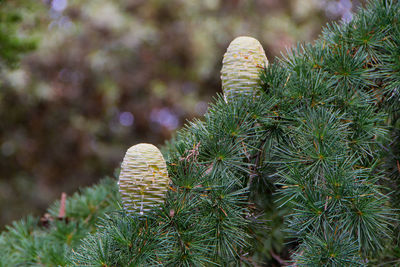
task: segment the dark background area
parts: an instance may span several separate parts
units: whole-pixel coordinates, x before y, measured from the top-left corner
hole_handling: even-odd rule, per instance
[[[189,119],[200,116],[206,111],[208,103],[221,89],[219,76],[223,54],[232,39],[240,35],[247,35],[257,38],[263,45],[270,63],[283,51],[298,42],[311,41],[317,37],[325,23],[334,20],[351,20],[351,14],[362,2],[345,0],[252,0],[214,0],[194,1],[172,0],[48,0],[27,5],[23,0],[1,2],[2,10],[18,10],[22,19],[18,25],[17,34],[18,38],[28,38],[36,43],[36,49],[22,57],[19,65],[10,66],[1,61],[0,123],[0,227],[27,214],[41,215],[49,204],[65,192],[70,195],[80,187],[92,184],[105,176],[112,176],[122,160],[126,150],[135,143],[144,142],[160,145]]]

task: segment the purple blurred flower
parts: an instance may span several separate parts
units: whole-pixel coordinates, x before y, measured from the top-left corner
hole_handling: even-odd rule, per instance
[[[161,109],[153,109],[150,115],[150,117],[151,121],[155,122],[169,129],[169,130],[173,130],[177,128],[179,124],[178,117],[168,108],[163,108]]]
[[[53,10],[58,11],[56,12],[61,12],[66,8],[68,3],[67,4],[67,0],[53,0],[51,4]]]
[[[351,21],[353,16],[352,11],[353,5],[352,1],[348,0],[344,0],[332,1],[325,0],[321,2],[321,6],[325,6],[325,10],[328,17],[332,18],[339,17],[345,22],[347,22]]]
[[[120,124],[122,124],[124,126],[129,126],[133,125],[134,121],[134,117],[132,113],[130,112],[121,112],[119,116],[119,120]]]

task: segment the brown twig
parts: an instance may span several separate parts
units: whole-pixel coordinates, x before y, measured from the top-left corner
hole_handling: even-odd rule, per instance
[[[194,143],[193,148],[193,149],[185,151],[187,152],[187,156],[185,157],[181,157],[180,160],[183,161],[190,161],[188,160],[193,159],[193,162],[195,162],[197,161],[197,157],[199,154],[199,149],[201,142],[199,142],[195,145]]]
[[[60,207],[59,209],[58,218],[61,219],[65,218],[66,212],[66,199],[67,195],[64,191],[61,195]]]
[[[270,253],[273,258],[277,261],[278,261],[281,266],[289,266],[289,264],[278,255],[276,254],[271,250]]]

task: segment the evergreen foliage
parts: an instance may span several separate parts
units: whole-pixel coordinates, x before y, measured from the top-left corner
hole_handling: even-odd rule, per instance
[[[103,215],[119,208],[118,199],[118,191],[115,179],[108,178],[103,179],[101,183],[90,188],[83,189],[81,193],[77,193],[67,199],[65,203],[65,216],[59,217],[60,202],[54,203],[49,209],[47,214],[42,218],[35,218],[30,216],[7,227],[6,231],[2,232],[0,236],[0,266],[63,266],[67,265],[67,254],[80,245],[82,240],[87,234],[96,230],[95,226]]]
[[[107,191],[115,201],[115,182],[94,188],[95,194],[89,190],[82,195],[71,199],[66,207],[68,222],[52,220],[49,228],[37,227],[37,220],[30,218],[9,228],[0,238],[0,247],[7,251],[3,265],[17,263],[11,261],[17,259],[23,264],[31,263],[90,266],[213,266],[272,264],[271,258],[282,261],[275,252],[289,255],[293,264],[300,266],[362,266],[385,262],[392,265],[399,264],[398,238],[391,233],[399,233],[395,207],[400,198],[398,192],[388,195],[389,188],[399,191],[399,109],[400,105],[399,78],[400,2],[395,0],[376,0],[370,2],[366,10],[361,10],[351,22],[328,26],[314,45],[299,45],[261,72],[262,93],[257,100],[237,97],[227,103],[219,95],[203,119],[190,122],[163,148],[171,183],[162,209],[153,209],[144,217],[119,211],[109,213],[101,219],[95,232],[93,226],[99,215],[116,208],[114,200],[108,203]],[[275,215],[284,216],[286,240],[292,241],[284,246],[270,243],[282,239],[274,224]],[[103,206],[93,213],[93,204],[88,205],[86,199],[95,200]],[[57,208],[53,208],[50,213],[55,216]]]

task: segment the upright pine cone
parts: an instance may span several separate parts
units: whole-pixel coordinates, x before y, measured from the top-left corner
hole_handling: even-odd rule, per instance
[[[133,214],[138,212],[141,216],[142,215],[152,209],[153,207],[158,206],[164,201],[165,194],[167,190],[169,182],[168,174],[165,161],[161,153],[158,148],[151,144],[145,144],[143,143],[132,146],[126,153],[122,164],[118,183],[124,209],[129,213]]]
[[[268,61],[263,48],[259,42],[259,41],[251,37],[242,36],[234,39],[230,44],[223,58],[223,66],[221,72],[222,87],[225,99],[226,102],[238,96],[248,96],[255,98],[260,92],[261,86],[259,76],[261,69],[268,65]]]

